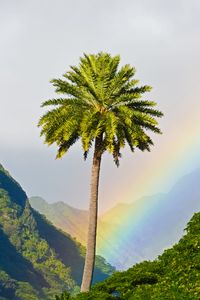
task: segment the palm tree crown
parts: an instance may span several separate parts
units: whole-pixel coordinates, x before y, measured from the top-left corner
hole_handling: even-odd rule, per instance
[[[138,87],[138,80],[133,79],[136,70],[128,64],[119,69],[120,56],[111,57],[111,55],[102,52],[96,55],[92,54],[83,56],[80,60],[79,67],[71,66],[71,70],[67,72],[63,75],[64,79],[54,79],[51,81],[56,88],[56,92],[67,96],[62,98],[47,100],[41,106],[55,106],[55,108],[45,113],[40,120],[38,125],[42,127],[41,134],[45,136],[45,142],[49,145],[56,143],[58,147],[57,158],[61,158],[76,141],[81,138],[85,159],[94,139],[101,136],[101,143],[99,147],[102,153],[107,150],[112,154],[115,162],[118,166],[120,155],[120,150],[127,143],[132,151],[137,148],[150,151],[150,147],[153,143],[147,132],[147,129],[156,133],[161,133],[155,118],[164,115],[159,111],[153,108],[156,104],[155,102],[141,99],[142,95],[146,92],[150,91],[151,87],[146,85]]]

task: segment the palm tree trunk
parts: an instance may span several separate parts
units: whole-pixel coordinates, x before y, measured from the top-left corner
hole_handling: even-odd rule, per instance
[[[93,160],[91,176],[91,185],[90,196],[89,219],[88,229],[87,246],[85,262],[81,288],[81,292],[85,292],[89,291],[92,281],[94,266],[95,262],[96,244],[97,221],[98,211],[98,193],[99,179],[101,159],[102,153],[101,149],[102,145],[102,135],[95,139],[95,146]]]

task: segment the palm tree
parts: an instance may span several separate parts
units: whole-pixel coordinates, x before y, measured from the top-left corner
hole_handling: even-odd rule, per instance
[[[71,69],[63,75],[64,79],[54,79],[51,81],[56,88],[56,92],[65,95],[61,98],[48,100],[43,103],[41,107],[53,106],[54,108],[46,112],[41,118],[38,125],[42,127],[41,133],[45,138],[45,142],[49,145],[55,143],[58,147],[57,158],[61,158],[76,141],[81,139],[85,160],[87,157],[88,153],[94,142],[94,150],[91,174],[91,183],[89,216],[88,235],[86,255],[81,291],[85,292],[89,290],[91,285],[93,273],[95,257],[98,204],[98,192],[100,168],[102,155],[106,150],[112,154],[115,163],[118,167],[121,155],[120,150],[127,142],[132,152],[137,148],[150,151],[150,147],[153,143],[150,137],[147,133],[147,129],[156,133],[161,133],[155,118],[164,115],[159,111],[153,108],[157,103],[150,101],[141,99],[143,93],[150,91],[151,87],[146,85],[138,87],[138,80],[133,79],[136,70],[128,64],[119,69],[120,56],[112,56],[106,53],[102,53],[85,55],[80,60],[79,67],[71,66]]]

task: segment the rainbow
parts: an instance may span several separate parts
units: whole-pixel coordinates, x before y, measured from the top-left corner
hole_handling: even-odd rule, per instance
[[[106,224],[109,221],[109,225],[100,226],[100,228],[98,232],[97,253],[103,256],[112,263],[114,258],[115,263],[119,269],[124,269],[125,266],[129,266],[135,262],[143,260],[141,256],[134,253],[135,257],[135,261],[132,260],[133,253],[130,244],[130,240],[134,233],[138,233],[146,224],[146,219],[149,214],[159,213],[160,203],[152,197],[143,197],[140,201],[135,201],[136,195],[141,194],[148,195],[152,195],[156,189],[163,191],[170,187],[169,183],[174,184],[173,180],[183,175],[190,166],[195,164],[200,153],[200,128],[198,110],[190,118],[183,116],[184,126],[182,123],[171,132],[169,127],[167,130],[172,137],[172,144],[170,148],[169,145],[163,144],[161,148],[158,152],[157,165],[149,165],[145,176],[141,176],[136,179],[134,177],[134,187],[129,190],[123,197],[127,202],[118,205],[102,217],[102,221]],[[127,214],[127,210],[122,210],[126,207],[126,203],[134,205],[134,210]],[[169,137],[165,140],[170,141]]]

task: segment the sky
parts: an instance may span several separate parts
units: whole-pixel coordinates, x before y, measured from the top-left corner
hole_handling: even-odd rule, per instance
[[[55,98],[54,87],[48,82],[53,78],[59,78],[68,70],[70,65],[76,65],[83,53],[97,53],[101,51],[109,52],[113,55],[120,54],[122,65],[128,63],[135,67],[137,71],[135,76],[143,84],[151,85],[153,89],[147,98],[157,102],[157,107],[166,115],[158,121],[163,134],[158,136],[152,135],[155,144],[150,153],[136,151],[133,155],[127,148],[123,151],[120,167],[116,168],[110,155],[105,154],[102,163],[100,186],[100,212],[104,212],[117,203],[134,201],[145,195],[168,191],[180,177],[199,167],[200,141],[200,101],[199,97],[200,61],[199,57],[200,49],[200,0],[171,0],[167,1],[157,0],[108,0],[87,0],[83,1],[79,0],[20,0],[16,1],[0,0],[0,142],[0,161],[22,186],[29,196],[40,196],[50,202],[62,201],[79,208],[88,209],[90,173],[92,150],[87,162],[84,161],[80,143],[76,144],[62,160],[55,160],[56,148],[44,146],[37,123],[44,110],[40,106],[44,100]]]

